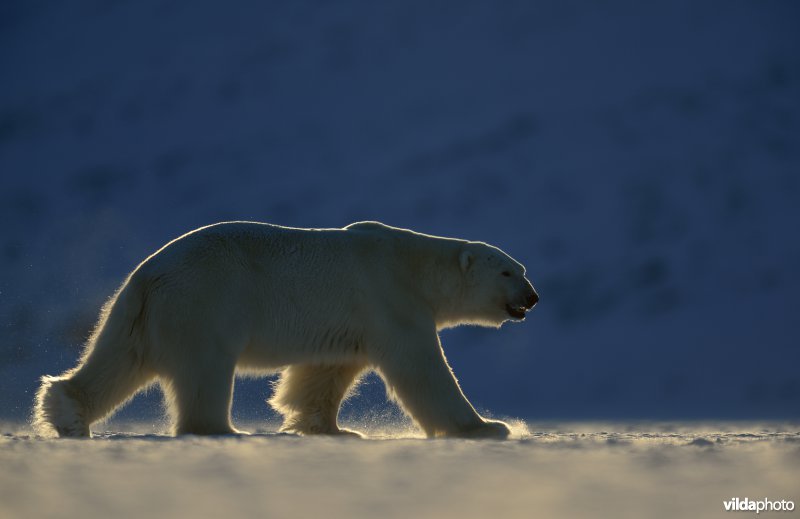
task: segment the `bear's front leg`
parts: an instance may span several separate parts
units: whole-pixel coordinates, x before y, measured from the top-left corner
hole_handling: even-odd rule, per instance
[[[493,439],[506,439],[510,434],[510,429],[507,423],[497,420],[491,420],[483,418],[483,423],[474,428],[463,430],[453,435],[457,437],[478,439],[482,438]]]
[[[395,394],[402,408],[418,423],[428,437],[506,438],[511,432],[504,422],[486,420],[478,414],[462,392],[454,375],[445,358],[434,323],[426,323],[413,327],[397,327],[381,349],[375,364],[387,385],[390,394]]]

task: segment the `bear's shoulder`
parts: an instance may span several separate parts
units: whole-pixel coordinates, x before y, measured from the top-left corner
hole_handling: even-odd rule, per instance
[[[405,249],[412,243],[417,236],[413,231],[394,227],[375,221],[364,221],[351,224],[343,228],[345,235],[350,237],[348,242],[371,257],[380,252],[394,256],[397,252],[397,248]]]
[[[402,237],[409,237],[424,236],[424,235],[408,229],[390,226],[376,221],[363,221],[353,223],[344,227],[344,230],[349,231],[355,231],[367,233],[374,235]]]
[[[387,231],[396,230],[395,228],[391,227],[380,222],[374,221],[362,221],[350,224],[343,228],[346,230],[355,230],[378,231]]]

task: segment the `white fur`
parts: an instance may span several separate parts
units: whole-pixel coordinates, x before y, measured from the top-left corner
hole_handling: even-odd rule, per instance
[[[78,366],[58,377],[43,377],[34,408],[34,423],[41,434],[88,437],[91,424],[107,416],[145,386],[158,381],[164,391],[176,433],[219,434],[236,432],[229,419],[235,371],[262,373],[283,369],[270,404],[285,416],[283,429],[303,433],[349,433],[339,428],[336,419],[340,405],[365,369],[376,369],[385,380],[389,392],[429,436],[507,436],[507,426],[481,418],[462,393],[441,349],[437,330],[461,324],[499,326],[509,318],[508,306],[529,308],[534,293],[521,265],[498,249],[482,243],[429,236],[372,222],[361,222],[342,229],[298,229],[248,222],[231,222],[201,228],[172,241],[140,264],[106,305]]]

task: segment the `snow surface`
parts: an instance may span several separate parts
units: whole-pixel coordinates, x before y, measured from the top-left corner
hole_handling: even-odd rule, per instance
[[[425,440],[413,437],[410,431],[393,429],[390,423],[371,429],[372,439],[306,438],[262,431],[249,436],[205,438],[199,437],[169,438],[140,428],[138,433],[102,433],[90,440],[42,440],[31,437],[26,429],[9,423],[0,428],[0,517],[113,517],[117,518],[168,517],[184,518],[257,517],[432,517],[511,517],[628,518],[729,517],[722,504],[733,497],[792,501],[800,505],[800,436],[796,428],[769,424],[527,424],[517,421],[512,441]]]
[[[444,333],[444,348],[469,398],[480,408],[503,414],[542,418],[798,418],[800,407],[798,294],[800,290],[800,152],[800,3],[791,1],[532,2],[235,2],[87,1],[0,3],[0,376],[0,416],[19,420],[27,416],[38,377],[72,367],[103,301],[139,261],[171,238],[199,226],[226,219],[250,219],[286,225],[332,227],[367,218],[435,234],[490,241],[524,262],[543,299],[526,323],[497,330],[460,329]],[[234,412],[243,419],[271,418],[263,402],[269,391],[265,382],[239,382]],[[158,394],[135,401],[127,416],[157,418]]]

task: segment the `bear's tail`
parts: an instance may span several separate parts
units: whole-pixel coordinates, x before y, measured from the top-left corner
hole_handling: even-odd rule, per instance
[[[32,424],[37,434],[44,436],[88,437],[90,424],[105,417],[135,394],[138,389],[151,381],[153,376],[143,365],[147,304],[147,293],[151,284],[135,280],[135,272],[104,306],[94,332],[88,341],[79,365],[59,376],[43,376],[36,395],[33,410]]]

